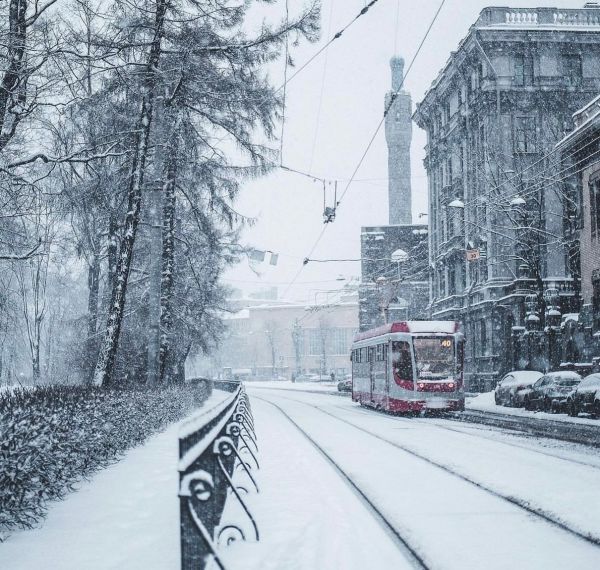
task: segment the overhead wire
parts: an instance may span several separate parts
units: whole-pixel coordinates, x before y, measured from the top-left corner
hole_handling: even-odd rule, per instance
[[[385,109],[384,113],[357,164],[341,195],[336,204],[336,209],[340,206],[352,183],[364,161],[386,118],[390,110],[403,87],[406,78],[412,69],[413,65],[430,33],[446,1],[447,0],[441,0],[440,4],[433,17],[412,59],[403,76],[400,84],[397,90],[393,92]],[[325,224],[306,258],[309,259],[317,248],[329,224]],[[306,264],[304,262],[284,292],[283,297],[287,294],[302,272]]]
[[[282,114],[280,142],[280,151],[279,155],[280,161],[280,165],[283,161],[283,147],[285,123],[286,104],[287,86],[288,81],[287,76],[289,60],[289,34],[285,33],[285,51],[284,58],[285,56],[284,73],[283,91]],[[289,27],[289,0],[285,0],[285,19],[286,27]]]
[[[330,46],[333,42],[341,37],[343,33],[349,29],[358,19],[366,14],[370,8],[376,4],[379,0],[373,0],[367,5],[347,24],[332,37],[299,68],[288,78],[287,83],[291,82],[296,76],[300,73],[313,61]],[[276,91],[282,90],[283,86],[282,84]]]
[[[308,171],[312,170],[316,147],[318,138],[324,91],[328,64],[328,50],[325,54],[319,99],[317,111],[315,128]],[[328,27],[327,36],[329,36],[331,32],[332,23],[335,0],[330,0],[330,7]]]

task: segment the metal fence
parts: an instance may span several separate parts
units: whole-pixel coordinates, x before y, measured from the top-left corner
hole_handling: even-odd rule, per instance
[[[257,457],[258,450],[250,403],[242,384],[238,382],[214,382],[214,388],[231,392],[231,396],[213,407],[202,411],[183,425],[180,432],[179,445],[181,564],[182,570],[203,570],[212,560],[220,569],[226,569],[217,551],[220,545],[239,539],[246,540],[249,526],[255,540],[259,538],[258,528],[244,498],[251,492],[259,492],[252,471],[259,468]],[[225,507],[228,497],[238,502],[250,525],[238,524],[222,520]],[[244,473],[249,487],[242,486],[234,481],[237,470]]]

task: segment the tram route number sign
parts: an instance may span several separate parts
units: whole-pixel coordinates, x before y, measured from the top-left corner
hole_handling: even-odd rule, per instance
[[[468,249],[470,250],[466,250],[466,260],[470,262],[479,260],[481,256],[480,250],[478,249]]]

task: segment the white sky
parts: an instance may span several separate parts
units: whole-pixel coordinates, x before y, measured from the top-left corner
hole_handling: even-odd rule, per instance
[[[391,89],[390,58],[395,52],[405,58],[407,68],[441,0],[380,0],[288,85],[286,119],[283,150],[283,164],[329,180],[338,180],[338,195],[344,188],[382,117],[385,93]],[[238,210],[257,219],[256,225],[245,232],[242,242],[280,253],[278,266],[273,267],[265,263],[255,267],[261,272],[258,278],[245,261],[228,272],[224,280],[229,285],[249,292],[278,284],[282,296],[322,231],[323,192],[321,183],[284,171],[278,170],[267,177],[245,184],[237,205]],[[387,149],[382,128],[338,210],[337,220],[329,225],[311,259],[357,259],[360,255],[360,226],[387,224]],[[403,87],[412,94],[413,109],[483,8],[493,4],[484,0],[447,0]],[[335,280],[340,274],[347,277],[360,275],[359,263],[309,263],[298,277],[296,285],[287,292],[286,298],[314,300],[317,289],[338,289],[344,283]],[[298,68],[367,4],[365,0],[323,0],[321,41],[316,44],[304,44],[291,53]],[[427,211],[427,179],[423,166],[425,133],[413,124],[412,168],[413,220],[417,222],[418,213]],[[503,1],[496,5],[519,7],[534,7],[544,4],[539,0]],[[556,0],[549,5],[574,8],[583,7],[584,1]],[[279,85],[283,80],[283,59],[272,71],[273,83]],[[303,0],[288,0],[292,14],[304,4]],[[284,0],[279,0],[278,6],[268,11],[283,14]]]

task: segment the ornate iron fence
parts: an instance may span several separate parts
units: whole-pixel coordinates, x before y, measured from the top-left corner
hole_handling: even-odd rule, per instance
[[[258,528],[244,497],[249,493],[259,491],[252,471],[259,468],[257,456],[258,449],[250,403],[242,384],[237,382],[214,382],[214,388],[231,392],[231,396],[211,409],[202,410],[197,416],[183,424],[180,432],[179,445],[181,560],[181,570],[203,570],[211,560],[220,568],[224,570],[225,566],[217,550],[222,542],[228,544],[237,539],[247,540],[243,526],[222,520],[228,496],[240,505],[249,522],[254,539],[259,540]],[[251,489],[233,481],[237,470],[244,472]]]

